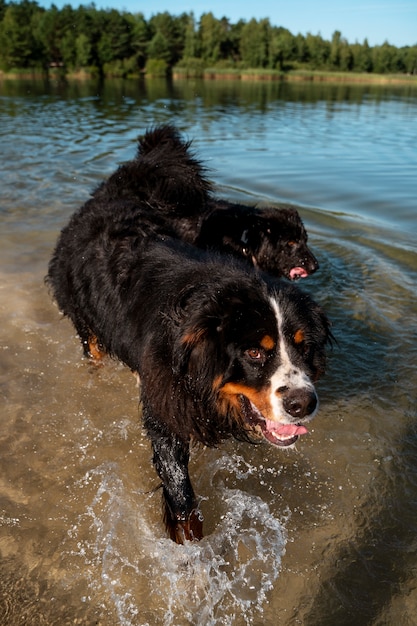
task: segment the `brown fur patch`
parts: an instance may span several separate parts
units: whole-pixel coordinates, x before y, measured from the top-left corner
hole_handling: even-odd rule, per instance
[[[301,329],[299,329],[295,332],[294,337],[294,342],[297,344],[301,343],[304,341],[305,337],[304,331]]]
[[[230,403],[234,408],[238,410],[240,415],[241,408],[240,405],[239,396],[242,395],[246,396],[256,407],[266,419],[273,419],[272,409],[269,398],[269,391],[265,389],[259,391],[240,383],[226,383],[220,390],[221,397]]]
[[[268,350],[272,350],[275,346],[275,342],[271,336],[267,335],[266,335],[261,339],[260,344],[264,349]]]
[[[192,331],[184,335],[181,340],[183,344],[188,344],[195,345],[200,342],[203,338],[205,333],[205,329],[197,329],[199,330]]]
[[[94,362],[98,363],[105,357],[105,353],[97,338],[94,336],[89,338],[88,343],[88,352],[90,357]]]

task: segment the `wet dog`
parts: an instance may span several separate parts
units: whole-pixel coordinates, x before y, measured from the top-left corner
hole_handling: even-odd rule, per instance
[[[297,210],[290,207],[280,208],[256,207],[232,203],[212,197],[207,203],[209,208],[205,213],[200,225],[199,231],[193,243],[203,249],[215,249],[245,258],[254,266],[277,276],[282,276],[292,280],[306,277],[314,273],[319,267],[317,260],[307,245],[308,236]]]
[[[192,441],[213,447],[229,437],[252,441],[265,440],[274,446],[287,448],[308,431],[306,425],[317,413],[318,401],[314,383],[325,369],[325,346],[331,336],[327,319],[320,306],[294,285],[256,272],[236,258],[206,252],[174,239],[158,240],[148,235],[140,237],[132,214],[135,209],[130,202],[122,203],[119,198],[113,202],[88,201],[72,218],[61,234],[49,265],[47,281],[61,311],[71,319],[80,337],[86,354],[94,359],[106,352],[139,374],[144,425],[153,447],[153,462],[162,482],[166,523],[170,537],[178,543],[202,538],[202,518],[188,472],[189,450]]]
[[[120,166],[93,194],[93,201],[99,203],[117,203],[130,206],[130,228],[136,226],[140,236],[152,235],[171,236],[205,249],[213,249],[240,257],[259,269],[293,280],[306,277],[318,270],[318,262],[307,244],[307,234],[298,212],[293,208],[264,208],[234,204],[214,196],[212,183],[208,178],[206,169],[190,150],[190,142],[184,141],[175,127],[164,125],[149,131],[139,140],[136,158]]]

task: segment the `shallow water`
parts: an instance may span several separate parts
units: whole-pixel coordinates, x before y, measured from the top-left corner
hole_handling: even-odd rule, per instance
[[[201,625],[289,625],[414,624],[417,607],[417,443],[416,398],[417,368],[416,313],[417,248],[416,243],[417,89],[329,85],[292,85],[228,82],[148,82],[144,85],[111,81],[104,85],[22,82],[0,83],[1,184],[0,311],[0,385],[3,402],[0,433],[0,624]],[[151,464],[151,449],[142,431],[136,381],[126,369],[111,361],[97,370],[84,361],[72,326],[60,317],[42,282],[58,231],[101,179],[134,153],[136,136],[152,124],[170,121],[195,140],[194,148],[208,163],[222,196],[245,202],[291,202],[299,208],[322,268],[301,285],[326,307],[337,339],[325,378],[317,384],[322,406],[307,436],[290,452],[229,441],[217,450],[194,449],[190,472],[204,512],[206,537],[197,545],[177,546],[164,537],[158,481]]]

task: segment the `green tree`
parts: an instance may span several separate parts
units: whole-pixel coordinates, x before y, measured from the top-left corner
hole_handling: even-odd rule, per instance
[[[62,61],[65,67],[72,69],[75,67],[76,61],[76,49],[75,42],[77,35],[76,13],[72,7],[67,4],[60,10],[60,21],[61,39],[59,45]]]
[[[222,48],[224,52],[227,57],[233,64],[237,64],[241,61],[240,48],[240,43],[242,31],[245,25],[245,21],[242,19],[235,24],[228,24],[227,42],[222,43]]]
[[[36,39],[34,32],[36,29],[36,16],[43,10],[38,7],[37,3],[30,0],[23,0],[19,4],[13,2],[9,4],[4,12],[3,18],[0,25],[0,58],[5,69],[14,67],[25,68],[35,67],[43,64],[44,60],[43,55],[43,48],[41,42]]]
[[[183,58],[185,59],[190,58],[194,58],[198,57],[200,53],[200,49],[195,20],[193,12],[191,12],[188,17],[184,35],[184,39]]]
[[[33,30],[33,34],[42,47],[43,54],[46,65],[55,64],[59,64],[63,62],[62,52],[61,48],[64,35],[64,27],[62,15],[55,5],[51,5],[50,9],[37,14],[36,19],[36,24]]]
[[[246,67],[253,68],[263,68],[267,67],[269,59],[269,52],[268,48],[270,25],[268,19],[263,19],[258,22],[256,19],[252,19],[242,28],[240,44],[240,50],[242,62]]]
[[[141,69],[145,67],[147,55],[147,47],[151,37],[149,27],[142,13],[137,14],[128,16],[131,25],[132,41],[131,39],[132,52],[136,66]]]
[[[77,56],[76,37],[74,32],[68,29],[64,33],[60,43],[60,47],[62,60],[64,67],[71,70],[75,68],[77,64]]]
[[[80,33],[77,37],[75,43],[76,58],[75,61],[77,68],[86,68],[92,64],[92,46],[89,38],[85,33]]]
[[[164,60],[168,65],[171,60],[171,54],[168,42],[164,35],[159,31],[158,31],[149,43],[147,49],[148,58],[155,59]]]
[[[215,18],[213,14],[211,12],[203,14],[200,19],[198,32],[199,36],[201,52],[201,56],[204,62],[208,64],[214,64],[223,58],[222,46],[223,46],[226,38],[225,35],[225,24]]]
[[[329,60],[329,64],[331,69],[339,69],[341,62],[342,37],[340,31],[335,31],[333,34],[330,47]]]
[[[354,67],[354,57],[352,49],[348,42],[344,41],[341,47],[340,52],[340,71],[352,71]]]
[[[149,23],[151,38],[151,51],[155,44],[152,44],[157,34],[158,36],[156,45],[161,46],[164,39],[167,50],[164,57],[152,57],[155,58],[163,58],[171,65],[176,64],[183,54],[185,33],[188,18],[187,14],[177,17],[172,16],[167,12],[155,14],[150,20]]]
[[[211,12],[202,15],[197,26],[193,12],[174,16],[166,12],[155,14],[147,21],[141,13],[133,14],[113,9],[97,10],[94,4],[80,5],[76,10],[67,3],[60,11],[53,3],[48,10],[42,9],[35,0],[0,0],[0,63],[3,68],[35,68],[63,65],[69,69],[88,67],[124,75],[149,67],[148,60],[153,60],[152,69],[155,74],[165,72],[180,60],[187,61],[186,66],[201,73],[209,65],[235,66],[255,68],[276,68],[287,70],[296,67],[315,69],[339,69],[343,71],[417,73],[417,46],[398,48],[386,42],[381,46],[370,47],[368,41],[351,44],[336,30],[328,42],[319,35],[293,35],[289,30],[271,25],[268,19],[243,21],[232,24],[226,16],[217,20]]]
[[[303,35],[299,33],[295,38],[296,54],[296,59],[299,64],[303,66],[308,63],[309,59],[309,50],[307,44],[306,39]]]
[[[104,26],[97,44],[97,49],[99,64],[100,68],[105,63],[107,63],[117,60],[127,59],[131,57],[133,53],[133,49],[132,40],[133,40],[131,24],[125,15],[121,14],[114,9],[106,12],[103,14]]]
[[[311,69],[325,69],[330,55],[330,43],[322,39],[321,34],[315,35],[308,33],[306,37],[306,43],[308,50],[308,54],[309,62]]]
[[[289,68],[297,59],[297,42],[295,37],[287,29],[279,28],[271,28],[270,40],[268,48],[269,54],[269,61],[268,66],[272,69],[277,69],[284,70]]]
[[[76,65],[78,68],[83,67],[96,67],[100,72],[101,64],[99,46],[99,42],[104,31],[107,25],[106,11],[97,11],[94,5],[80,5],[75,13],[77,38],[75,42],[76,46]]]
[[[408,74],[417,74],[417,45],[412,47],[407,47],[403,49],[404,60],[405,70]]]
[[[354,58],[353,65],[353,70],[360,72],[372,72],[373,68],[372,51],[368,43],[367,39],[365,39],[362,45],[357,43],[352,46],[353,58]]]
[[[396,50],[386,41],[380,46],[375,46],[372,50],[372,54],[373,68],[375,72],[380,74],[389,73],[397,70],[395,59],[395,54]]]

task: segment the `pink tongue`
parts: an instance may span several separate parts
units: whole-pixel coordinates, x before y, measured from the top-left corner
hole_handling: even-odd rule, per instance
[[[304,268],[300,267],[295,267],[290,270],[290,277],[293,281],[294,278],[304,278],[308,276],[307,272]]]
[[[284,436],[289,436],[302,435],[307,433],[308,431],[306,427],[293,424],[280,424],[271,420],[267,420],[267,428],[272,431],[279,435]]]

